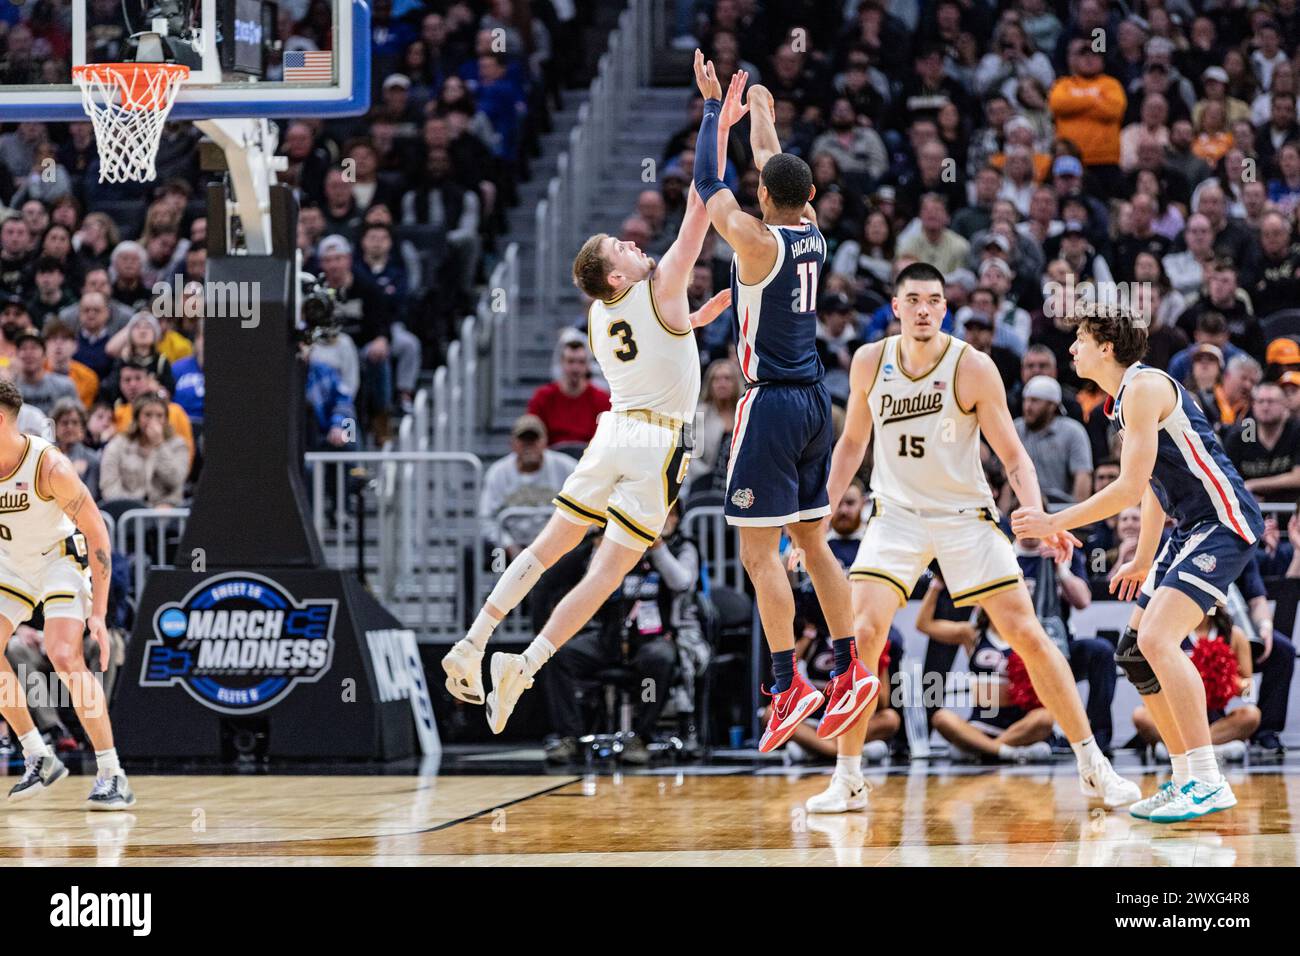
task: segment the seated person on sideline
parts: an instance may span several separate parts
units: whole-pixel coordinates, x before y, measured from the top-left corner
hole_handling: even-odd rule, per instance
[[[934,729],[957,748],[970,754],[1020,763],[1045,761],[1051,759],[1052,749],[1048,742],[1054,723],[1051,713],[1035,700],[1026,708],[1013,704],[1009,673],[1011,648],[993,629],[984,610],[977,610],[971,622],[940,620],[934,614],[940,592],[946,587],[937,574],[931,581],[918,611],[916,628],[932,640],[966,647],[968,652],[975,706],[966,718],[946,707],[935,711],[932,721]]]
[[[529,413],[516,420],[512,430],[511,452],[489,467],[484,476],[479,508],[482,532],[489,549],[504,548],[507,560],[513,560],[533,539],[550,518],[552,511],[551,501],[577,466],[573,458],[547,449],[547,431],[540,419]],[[530,507],[538,509],[538,516],[530,520],[515,519],[503,527],[499,527],[499,515],[510,507]]]
[[[1184,649],[1192,658],[1205,684],[1211,739],[1220,760],[1242,760],[1245,754],[1247,742],[1259,726],[1261,717],[1259,709],[1251,703],[1244,703],[1229,712],[1225,708],[1234,696],[1247,697],[1252,687],[1252,664],[1250,647],[1243,630],[1236,626],[1225,608],[1218,606],[1205,616],[1195,631],[1184,643]],[[1140,705],[1134,710],[1133,721],[1140,735],[1149,743],[1163,745],[1158,731],[1145,706]],[[1213,647],[1216,643],[1227,647]]]
[[[700,558],[694,542],[679,531],[680,508],[675,502],[659,535],[642,556],[641,562],[623,579],[623,627],[580,632],[557,651],[546,673],[546,697],[553,730],[560,740],[548,749],[547,760],[566,762],[577,755],[577,738],[585,732],[577,691],[595,672],[624,663],[624,643],[627,648],[627,663],[637,674],[635,734],[621,756],[625,762],[647,764],[651,756],[647,747],[673,684],[678,658],[675,642],[689,631],[698,639],[700,629],[696,599],[699,582]]]
[[[537,416],[545,424],[551,444],[576,442],[585,443],[590,441],[596,430],[598,415],[610,409],[610,394],[590,382],[590,355],[586,342],[575,338],[565,343],[560,355],[560,378],[536,389],[528,404],[527,413]]]

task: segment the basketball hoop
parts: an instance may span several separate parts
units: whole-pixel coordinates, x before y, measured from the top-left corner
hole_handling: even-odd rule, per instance
[[[73,66],[73,80],[80,88],[84,108],[93,123],[101,162],[99,181],[112,183],[152,181],[156,177],[155,162],[162,132],[181,85],[191,73],[187,66],[171,63],[102,63]]]

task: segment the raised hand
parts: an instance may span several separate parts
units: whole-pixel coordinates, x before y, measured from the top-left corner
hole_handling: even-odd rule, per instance
[[[748,73],[742,70],[738,70],[731,79],[719,118],[720,127],[728,128],[734,125],[748,113],[750,106],[743,101],[743,95],[748,79]]]
[[[775,112],[774,99],[770,91],[764,86],[760,84],[755,84],[749,90],[747,98],[749,109],[766,109],[774,120]]]
[[[705,61],[702,51],[696,48],[694,62],[694,69],[697,85],[705,99],[721,99],[722,95],[721,85],[717,77],[712,61]]]

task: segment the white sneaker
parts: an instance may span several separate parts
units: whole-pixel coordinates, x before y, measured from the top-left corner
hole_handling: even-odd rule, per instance
[[[1220,762],[1244,762],[1247,748],[1244,740],[1233,740],[1214,747],[1214,751]]]
[[[446,688],[453,697],[466,703],[481,704],[485,701],[482,680],[482,661],[484,653],[467,639],[462,639],[455,644],[442,660],[442,666],[447,675]]]
[[[1148,819],[1155,823],[1170,823],[1196,819],[1217,811],[1230,809],[1236,806],[1237,801],[1227,780],[1223,779],[1216,785],[1193,779],[1179,790],[1174,797],[1163,806],[1151,812]]]
[[[525,669],[526,661],[523,655],[498,652],[492,656],[490,669],[493,689],[486,697],[486,715],[490,728],[494,734],[499,734],[504,728],[519,698],[523,692],[533,686],[533,679],[527,676]]]
[[[868,762],[874,763],[883,761],[889,755],[889,747],[886,741],[880,740],[865,742],[863,749],[863,759]]]
[[[810,813],[842,813],[867,809],[870,786],[864,779],[850,780],[835,772],[827,789],[821,793],[809,798],[805,803],[805,810]]]
[[[1145,820],[1150,818],[1152,812],[1166,805],[1179,793],[1172,780],[1167,781],[1151,796],[1133,803],[1129,809],[1132,816]]]
[[[1023,764],[1032,763],[1041,763],[1051,761],[1053,754],[1051,746],[1047,741],[1041,741],[1027,746],[1008,746],[1009,753],[1006,758],[1011,762]]]
[[[1103,758],[1094,762],[1090,768],[1080,771],[1080,790],[1085,796],[1102,799],[1107,807],[1112,808],[1133,804],[1141,799],[1141,790],[1137,784],[1119,776],[1108,759]]]

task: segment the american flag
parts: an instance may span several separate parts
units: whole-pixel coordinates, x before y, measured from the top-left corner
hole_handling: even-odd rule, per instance
[[[286,51],[283,56],[283,78],[285,82],[331,82],[333,78],[333,51]]]
[[[28,482],[17,482],[15,486],[16,491],[22,492],[28,490]]]

